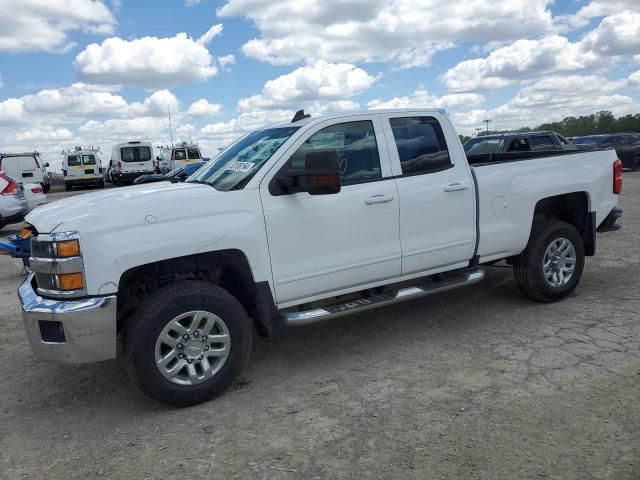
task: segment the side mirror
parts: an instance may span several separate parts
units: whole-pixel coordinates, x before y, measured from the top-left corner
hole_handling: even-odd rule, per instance
[[[339,165],[336,150],[325,150],[307,153],[305,156],[305,166],[304,170],[291,170],[283,173],[277,179],[277,184],[283,192],[290,193],[306,192],[312,195],[322,195],[339,193],[341,189]]]
[[[51,165],[48,163],[49,162],[45,163],[44,167],[45,165],[45,168],[47,168]]]

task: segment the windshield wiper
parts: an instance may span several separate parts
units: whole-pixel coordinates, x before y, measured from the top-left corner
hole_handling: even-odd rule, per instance
[[[195,180],[191,181],[187,181],[182,183],[189,183],[202,184],[210,186],[214,188],[213,184],[203,180]]]

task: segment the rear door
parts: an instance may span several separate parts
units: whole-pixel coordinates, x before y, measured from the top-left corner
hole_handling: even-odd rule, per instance
[[[67,172],[67,176],[68,180],[75,180],[80,179],[84,177],[82,162],[82,156],[79,154],[75,154],[71,155],[68,155],[66,160]]]
[[[395,277],[400,275],[400,253],[398,195],[395,182],[392,177],[382,129],[376,115],[361,115],[322,122],[315,126],[288,149],[280,165],[262,181],[260,189],[265,218],[276,298],[279,304],[329,293]],[[312,195],[307,193],[273,194],[268,185],[280,172],[304,167],[305,155],[313,150],[336,150],[340,164],[342,189],[338,194]]]
[[[121,167],[123,173],[149,173],[153,172],[153,164],[151,148],[146,145],[130,145],[132,146],[120,147],[121,159]]]
[[[461,147],[457,141],[451,148],[447,144],[444,129],[448,129],[447,136],[454,139],[457,135],[448,122],[440,122],[440,115],[422,115],[384,114],[384,126],[392,168],[396,181],[400,203],[400,235],[402,255],[402,276],[465,266],[473,256],[475,233],[475,198],[473,181]]]

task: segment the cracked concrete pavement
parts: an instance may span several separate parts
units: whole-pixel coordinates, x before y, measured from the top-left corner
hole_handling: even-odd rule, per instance
[[[640,173],[625,172],[623,231],[599,235],[597,256],[587,259],[584,276],[574,295],[559,303],[546,305],[530,302],[517,291],[509,268],[489,267],[486,281],[478,285],[321,324],[285,330],[272,341],[258,340],[248,370],[227,394],[209,403],[184,410],[167,409],[148,402],[128,383],[121,361],[82,366],[34,363],[23,330],[15,291],[21,278],[19,264],[0,256],[0,364],[0,478],[229,479],[437,478],[526,479],[640,479]]]

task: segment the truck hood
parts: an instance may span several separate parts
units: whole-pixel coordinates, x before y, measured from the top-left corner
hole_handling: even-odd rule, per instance
[[[27,215],[26,221],[33,225],[40,233],[49,233],[55,231],[73,230],[81,223],[86,225],[86,222],[99,222],[107,216],[119,215],[125,217],[135,216],[160,215],[166,217],[168,212],[174,215],[184,214],[190,205],[196,205],[208,202],[212,196],[216,196],[225,193],[207,185],[191,183],[181,183],[159,182],[127,187],[115,188],[69,197],[38,208]]]

